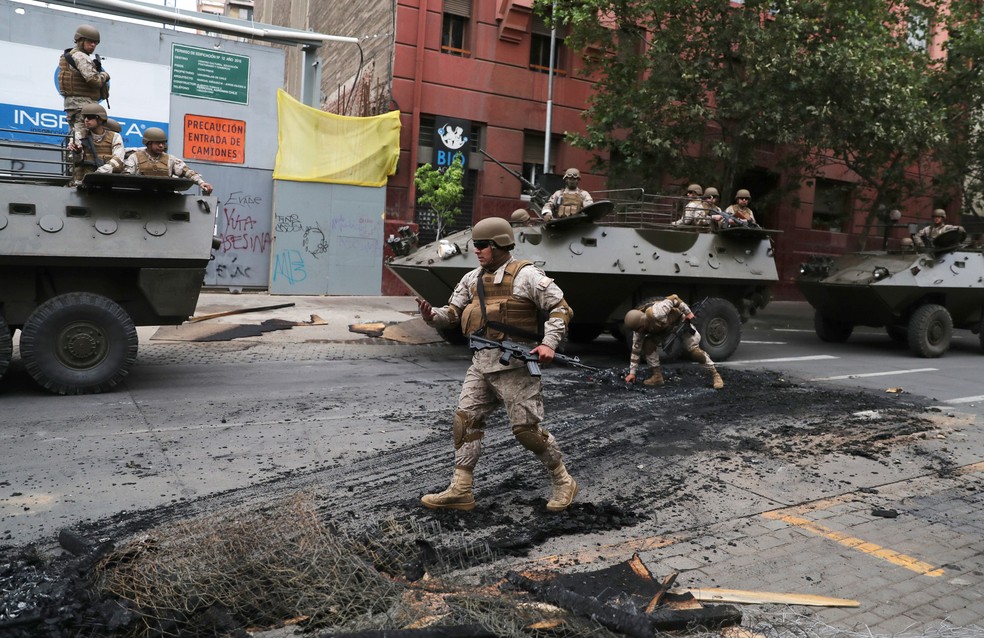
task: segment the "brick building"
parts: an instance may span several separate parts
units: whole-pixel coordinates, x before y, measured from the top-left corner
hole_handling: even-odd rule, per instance
[[[592,91],[592,82],[578,74],[582,59],[563,45],[563,33],[559,30],[551,92],[549,28],[532,12],[533,0],[363,0],[357,3],[310,0],[255,0],[255,21],[362,38],[361,48],[346,44],[326,44],[320,53],[323,110],[361,117],[397,109],[402,113],[401,156],[398,173],[391,177],[387,191],[387,217],[397,220],[422,222],[426,239],[427,214],[414,209],[413,171],[422,163],[445,164],[451,155],[440,152],[440,130],[465,138],[467,179],[463,212],[453,228],[465,227],[484,217],[507,215],[522,204],[522,183],[477,152],[480,148],[532,181],[543,172],[548,112],[550,119],[550,151],[548,172],[560,172],[572,165],[582,170],[582,186],[591,192],[606,189],[606,177],[592,172],[590,153],[571,147],[564,139],[564,132],[585,130],[580,114]],[[751,190],[756,216],[764,226],[782,231],[775,240],[780,279],[775,298],[800,298],[793,284],[801,263],[811,254],[836,254],[856,250],[864,217],[857,177],[835,164],[812,176],[785,175],[776,169],[781,153],[780,148],[759,148],[756,168],[740,176],[740,186]],[[895,246],[907,233],[905,223],[928,221],[929,210],[947,204],[927,198],[907,202],[897,226],[874,229],[868,247]],[[299,94],[301,52],[287,50],[286,91]],[[938,54],[940,43],[927,41],[924,45]]]

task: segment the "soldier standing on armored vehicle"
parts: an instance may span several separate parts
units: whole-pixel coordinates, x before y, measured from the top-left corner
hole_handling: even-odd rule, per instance
[[[712,376],[713,389],[724,388],[724,382],[709,355],[700,348],[700,333],[690,325],[683,324],[696,318],[691,308],[676,295],[672,294],[639,308],[628,311],[624,319],[624,325],[633,331],[633,335],[629,373],[624,379],[628,384],[635,381],[640,361],[643,356],[652,368],[651,376],[642,383],[648,386],[660,386],[664,384],[659,358],[659,348],[669,346],[669,340],[673,334],[682,341],[693,361],[703,364]]]
[[[446,306],[434,309],[426,300],[418,299],[421,316],[427,324],[439,329],[460,326],[465,335],[477,334],[496,340],[511,338],[530,343],[530,354],[537,354],[540,363],[549,364],[564,336],[573,313],[558,286],[531,262],[513,259],[511,252],[515,244],[513,229],[507,219],[489,218],[476,223],[472,232],[472,242],[479,267],[467,273],[456,286]],[[466,373],[453,421],[454,473],[450,486],[443,492],[422,496],[422,504],[428,508],[470,510],[476,507],[472,487],[473,471],[481,455],[486,416],[503,403],[514,435],[521,445],[535,454],[548,470],[552,486],[552,496],[546,507],[549,512],[561,512],[569,506],[578,492],[578,485],[566,470],[557,441],[540,423],[544,417],[541,378],[530,375],[524,362],[515,358],[505,365],[501,361],[502,350],[492,349],[474,349],[471,365]],[[543,337],[537,338],[539,312],[550,315],[542,326]]]
[[[150,127],[145,130],[143,137],[145,148],[134,152],[126,158],[124,166],[124,173],[138,175],[169,177],[181,177],[190,179],[196,183],[207,196],[214,189],[201,175],[187,166],[181,159],[166,153],[167,136],[163,130],[157,127]]]
[[[87,134],[82,140],[81,149],[81,159],[75,164],[74,179],[76,183],[80,183],[85,175],[94,172],[105,173],[120,172],[123,166],[124,158],[124,147],[123,140],[120,134],[109,129],[107,125],[108,116],[104,108],[100,104],[95,103],[82,106],[81,113]]]
[[[86,134],[81,115],[81,108],[88,104],[97,104],[100,100],[108,98],[110,74],[102,69],[101,61],[95,50],[100,41],[99,31],[91,25],[80,25],[75,34],[75,47],[65,50],[59,59],[58,82],[59,93],[64,97],[64,106],[67,116],[70,137],[69,148],[74,151],[81,151],[82,140]]]
[[[912,236],[913,242],[917,250],[921,252],[925,250],[927,246],[932,247],[933,240],[937,239],[941,235],[952,230],[959,230],[963,231],[962,227],[954,225],[946,224],[946,211],[942,209],[935,209],[932,213],[932,223],[924,227]]]
[[[593,199],[588,192],[579,188],[580,174],[578,169],[569,167],[563,176],[565,188],[556,191],[542,207],[541,216],[548,221],[555,217],[562,218],[577,214],[585,207],[593,204]]]
[[[712,216],[712,220],[721,228],[726,228],[738,226],[757,226],[752,209],[748,205],[750,201],[750,192],[746,189],[739,189],[735,194],[736,203],[729,206],[722,214]]]

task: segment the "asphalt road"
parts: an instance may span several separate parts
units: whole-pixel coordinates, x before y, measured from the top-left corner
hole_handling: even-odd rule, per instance
[[[52,397],[39,392],[17,361],[10,368],[0,390],[2,465],[0,472],[0,545],[53,544],[59,528],[256,485],[295,473],[337,468],[444,432],[469,359],[467,351],[440,343],[408,345],[357,336],[336,327],[351,309],[341,304],[318,311],[335,326],[334,332],[300,327],[245,339],[204,343],[142,339],[139,360],[121,391],[84,397]],[[944,449],[957,465],[952,479],[938,479],[914,465],[886,469],[880,478],[851,459],[827,459],[816,471],[836,476],[844,486],[838,498],[818,498],[790,467],[728,478],[759,501],[795,503],[793,507],[739,513],[730,497],[710,494],[702,507],[719,512],[721,521],[674,535],[617,535],[595,539],[568,559],[580,564],[626,558],[635,550],[650,564],[670,565],[697,580],[736,588],[796,591],[822,575],[827,596],[866,596],[863,610],[824,610],[824,620],[842,626],[891,633],[938,624],[984,627],[984,489],[984,437],[980,436],[984,405],[980,375],[982,356],[976,335],[959,334],[950,353],[940,359],[917,359],[878,330],[860,330],[845,344],[821,344],[810,327],[809,309],[800,304],[772,304],[770,311],[745,324],[742,345],[722,369],[727,383],[730,369],[753,368],[776,370],[805,383],[930,397],[953,427],[952,439],[927,443]],[[907,503],[919,515],[891,528],[864,515],[870,507],[855,491],[876,484],[887,502]],[[571,349],[585,360],[604,367],[626,366],[628,357],[609,337]],[[355,321],[406,321],[412,300],[360,308]],[[426,477],[406,477],[429,485],[444,480],[445,467],[426,467]],[[542,549],[543,558],[562,549],[550,543]],[[228,322],[259,322],[265,315]]]

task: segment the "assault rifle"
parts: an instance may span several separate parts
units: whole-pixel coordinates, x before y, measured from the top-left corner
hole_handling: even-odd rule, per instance
[[[523,175],[512,170],[490,155],[483,149],[477,149],[481,154],[496,164],[508,173],[520,181],[526,187],[530,190],[531,196],[531,204],[533,204],[535,210],[538,214],[542,208],[550,198],[550,194],[540,187],[527,180]]]
[[[508,341],[496,341],[471,334],[469,338],[469,347],[474,350],[480,350],[496,348],[501,349],[502,353],[499,360],[502,365],[508,365],[513,357],[525,361],[530,376],[541,377],[541,369],[539,365],[539,357],[535,354],[531,354],[529,345]],[[554,361],[569,366],[598,372],[600,369],[582,363],[578,357],[572,357],[555,352]]]
[[[668,351],[669,347],[678,339],[683,337],[685,333],[692,335],[697,331],[691,324],[690,320],[684,319],[677,328],[675,328],[671,334],[662,345],[663,351]],[[691,312],[695,315],[707,302],[709,298],[706,297],[690,307]]]

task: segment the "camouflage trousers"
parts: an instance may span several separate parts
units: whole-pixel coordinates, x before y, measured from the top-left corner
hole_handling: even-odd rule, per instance
[[[557,467],[563,460],[556,438],[540,425],[544,415],[541,378],[529,376],[526,365],[516,360],[506,367],[499,363],[500,352],[495,349],[475,351],[472,364],[466,373],[454,418],[453,435],[456,467],[473,470],[481,455],[487,416],[500,406],[504,406],[513,434],[522,445],[533,452],[550,470]]]
[[[645,360],[651,367],[654,372],[661,370],[659,354],[660,346],[666,336],[665,334],[653,334],[646,337],[643,341],[641,354]],[[709,355],[700,349],[700,343],[701,335],[695,328],[692,334],[686,334],[680,337],[680,339],[688,353],[699,352],[703,357],[701,358],[691,355],[691,359],[706,366],[715,366]]]

